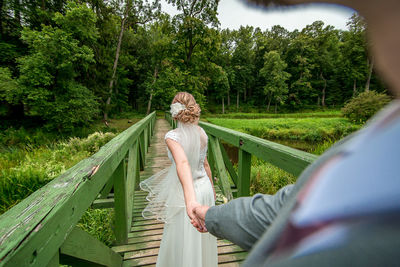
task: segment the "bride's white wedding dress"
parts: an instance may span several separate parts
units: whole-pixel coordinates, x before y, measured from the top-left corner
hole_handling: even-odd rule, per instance
[[[142,213],[143,217],[157,219],[165,222],[163,234],[156,266],[183,267],[210,267],[217,266],[218,259],[217,252],[217,241],[215,237],[208,233],[200,233],[191,225],[190,220],[186,212],[183,190],[178,177],[175,162],[169,150],[168,151],[168,156],[172,162],[171,167],[163,170],[140,183],[140,187],[144,190],[150,192],[147,197],[149,203]],[[190,164],[191,168],[195,193],[197,202],[203,205],[214,206],[215,204],[212,186],[204,168],[204,162],[207,151],[207,136],[202,128],[194,124],[188,124],[178,123],[178,128],[170,131],[165,135],[165,139],[171,139],[179,143],[183,148]]]

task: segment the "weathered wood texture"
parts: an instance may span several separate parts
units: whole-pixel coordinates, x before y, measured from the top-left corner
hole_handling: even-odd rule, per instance
[[[213,164],[216,164],[215,165],[216,173],[218,178],[217,183],[219,186],[224,195],[227,197],[228,201],[232,200],[233,199],[230,182],[225,166],[218,138],[217,138],[213,136],[209,136],[210,147],[211,149],[210,153],[212,153],[213,157]]]
[[[238,165],[239,163],[238,169],[239,175],[237,176],[241,178],[237,180],[237,195],[238,197],[251,195],[250,194],[250,186],[251,164],[251,154],[241,149],[239,149],[239,160]]]
[[[128,243],[124,245],[118,245],[111,248],[116,252],[120,253],[123,257],[124,262],[124,266],[155,266],[162,236],[164,224],[161,221],[145,219],[140,215],[147,202],[145,198],[148,193],[141,191],[136,191],[134,197],[133,218],[132,226],[128,235]],[[155,134],[152,140],[146,160],[146,166],[140,176],[141,180],[145,179],[159,171],[171,165],[171,163],[167,156],[167,152],[164,137],[170,127],[166,120],[157,120],[155,128]],[[238,266],[240,262],[244,259],[247,254],[239,247],[225,240],[218,240],[218,258],[220,266]],[[217,192],[220,189],[216,188]]]
[[[0,217],[0,266],[45,266],[54,260],[54,257],[83,214],[96,198],[108,182],[119,165],[125,158],[128,151],[142,134],[155,120],[155,112],[154,112],[117,136],[104,146],[94,155],[80,162],[52,181],[32,194]]]
[[[129,217],[128,213],[132,213],[133,212],[128,210],[128,201],[126,191],[127,191],[126,178],[125,180],[126,175],[126,171],[124,159],[114,172],[113,176],[114,184],[114,198],[115,220],[115,230],[116,242],[119,244],[125,244],[127,241],[129,229],[127,218]]]
[[[93,265],[114,267],[121,266],[122,262],[122,257],[117,253],[99,241],[94,237],[77,227],[76,226],[72,232],[69,235],[66,240],[60,248],[60,261],[62,264],[66,264],[74,266],[80,265],[85,266]]]

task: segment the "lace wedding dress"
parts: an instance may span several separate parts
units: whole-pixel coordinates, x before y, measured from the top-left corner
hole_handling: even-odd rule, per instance
[[[169,157],[172,163],[171,167],[163,170],[142,182],[140,184],[141,189],[150,192],[146,199],[150,201],[142,213],[144,218],[156,219],[165,222],[163,234],[156,266],[165,267],[210,267],[217,266],[217,242],[215,237],[208,233],[200,233],[191,225],[190,220],[186,212],[183,190],[178,177],[175,163],[171,153],[167,147]],[[211,206],[215,204],[212,186],[204,168],[204,162],[207,151],[207,136],[203,129],[197,125],[178,123],[178,127],[170,131],[165,135],[165,139],[171,139],[177,142],[183,147],[191,168],[196,199],[200,204]]]

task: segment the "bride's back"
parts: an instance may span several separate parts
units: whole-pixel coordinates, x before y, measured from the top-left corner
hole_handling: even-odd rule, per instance
[[[170,131],[166,134],[165,139],[169,138],[175,141],[181,145],[185,153],[192,170],[193,180],[203,175],[204,175],[204,161],[206,156],[207,150],[208,137],[205,132],[201,127],[196,124],[188,123],[182,123],[178,122],[178,127],[175,129]],[[173,157],[168,149],[168,155],[172,162],[174,163]]]

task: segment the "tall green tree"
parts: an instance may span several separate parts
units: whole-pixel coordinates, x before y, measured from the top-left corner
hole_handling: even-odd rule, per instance
[[[279,52],[275,51],[272,51],[265,54],[264,57],[265,62],[263,67],[260,71],[260,75],[264,77],[266,81],[264,88],[264,93],[266,96],[268,102],[267,107],[267,111],[269,111],[271,102],[273,99],[275,103],[275,112],[277,112],[277,104],[283,104],[286,98],[288,91],[288,86],[286,82],[291,75],[285,71],[287,64],[280,58]]]
[[[254,47],[253,32],[254,31],[253,27],[247,26],[245,27],[241,26],[238,30],[234,32],[236,46],[232,56],[232,66],[234,70],[235,74],[235,85],[234,87],[236,91],[236,102],[237,110],[239,107],[239,97],[242,92],[243,94],[243,101],[247,100],[248,93],[250,88],[252,88],[254,81],[254,52],[253,45]]]
[[[313,78],[313,70],[315,66],[315,62],[314,61],[316,53],[315,47],[313,44],[313,38],[303,33],[293,32],[291,39],[291,44],[287,51],[286,58],[288,65],[288,71],[291,75],[289,82],[290,86],[289,85],[288,103],[291,109],[298,109],[305,105],[313,104],[312,100],[317,98],[318,92],[314,89],[312,84]]]
[[[8,68],[0,67],[0,103],[3,103],[9,105],[17,105],[21,103],[21,97],[22,95],[21,88],[18,83],[17,80],[12,77],[12,73],[11,72]],[[3,115],[3,116],[7,115],[8,111],[5,107],[4,109],[0,109],[0,116]]]
[[[139,0],[126,0],[121,20],[120,33],[119,31],[118,40],[116,46],[114,62],[112,69],[112,72],[109,84],[109,90],[108,97],[106,101],[103,116],[104,121],[108,121],[108,113],[110,109],[110,105],[112,97],[114,84],[115,84],[117,70],[121,49],[122,42],[125,30],[127,26],[131,25],[144,24],[154,19],[155,16],[159,14],[161,7],[159,0],[154,0],[150,3]]]
[[[321,21],[317,21],[312,24],[307,26],[302,32],[312,38],[313,43],[315,50],[315,54],[313,58],[314,63],[315,63],[313,71],[314,72],[313,77],[314,88],[320,88],[318,93],[317,104],[319,106],[325,107],[326,103],[325,103],[328,85],[332,86],[335,82],[335,76],[334,76],[339,58],[340,60],[338,31],[331,26],[324,27],[324,23]]]
[[[217,16],[217,11],[219,0],[168,0],[168,2],[176,7],[181,13],[175,16],[175,18],[178,24],[179,32],[179,37],[183,43],[184,47],[184,61],[188,69],[191,63],[193,54],[195,51],[196,47],[200,46],[207,33],[207,25],[210,25],[214,27],[218,26],[219,22]]]
[[[151,106],[154,95],[168,99],[169,94],[160,94],[160,92],[156,91],[162,89],[163,93],[165,91],[157,84],[157,80],[161,77],[164,79],[168,77],[168,78],[172,78],[168,75],[171,71],[171,59],[174,45],[172,45],[172,41],[174,37],[171,24],[169,20],[169,16],[164,16],[150,26],[148,31],[150,44],[149,48],[150,52],[150,60],[151,66],[146,83],[146,92],[149,96],[147,108],[147,114],[149,114],[151,110]],[[161,75],[159,74],[164,71],[166,71],[165,75]],[[160,102],[157,98],[155,102]],[[163,80],[162,84],[166,83]]]
[[[78,77],[94,62],[92,50],[88,47],[80,44],[84,39],[88,37],[87,33],[96,33],[94,22],[96,18],[94,13],[84,5],[80,5],[70,2],[66,9],[66,16],[58,15],[53,19],[60,27],[45,26],[39,31],[26,28],[22,31],[22,39],[28,46],[32,53],[19,59],[20,74],[19,82],[23,89],[21,96],[29,114],[38,115],[45,119],[49,128],[55,128],[61,131],[68,131],[77,126],[87,124],[98,114],[98,105],[92,92],[78,82]],[[80,22],[86,24],[87,30],[83,35],[71,25],[76,22],[67,19],[70,12],[85,14]],[[96,38],[94,35],[89,38]]]
[[[364,83],[368,85],[369,90],[369,82],[366,78],[368,74],[368,64],[367,46],[365,27],[366,27],[365,23],[361,17],[355,13],[354,13],[350,19],[347,24],[349,30],[342,33],[342,48],[343,62],[342,66],[343,72],[346,76],[346,81],[351,82],[351,83],[346,85],[349,87],[352,86],[352,96],[355,96],[360,90]]]

